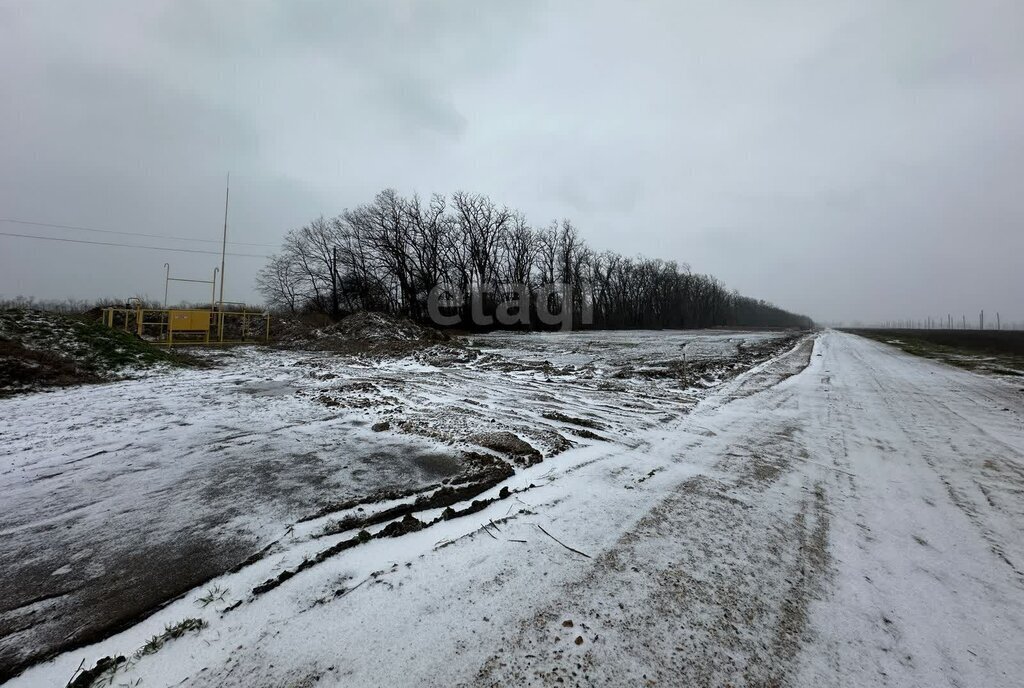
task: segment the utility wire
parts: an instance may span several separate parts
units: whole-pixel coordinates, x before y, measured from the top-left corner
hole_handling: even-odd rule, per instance
[[[84,244],[152,250],[214,255],[219,256],[220,252],[195,249],[176,248],[138,245],[112,242],[104,242],[32,235],[15,233],[0,232],[0,236],[7,236],[43,240]],[[240,257],[269,258],[269,256],[257,254],[233,253],[229,253],[225,255]]]
[[[81,226],[47,223],[9,218],[0,218],[0,222],[63,229],[94,232],[100,233],[153,238],[157,238],[206,243],[220,244],[222,241],[180,237],[167,235],[120,231]],[[272,244],[253,243],[228,241],[227,244],[274,248]]]

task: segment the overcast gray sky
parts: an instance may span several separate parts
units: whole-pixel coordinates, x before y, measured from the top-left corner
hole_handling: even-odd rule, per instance
[[[565,216],[574,220],[592,247],[680,260],[742,292],[824,320],[866,320],[1001,311],[1005,320],[1024,320],[1024,3],[1011,1],[605,2],[61,2],[0,0],[0,218],[199,238],[213,243],[178,242],[0,222],[0,232],[219,251],[225,172],[232,171],[230,238],[236,253],[268,254],[287,229],[366,201],[385,186],[407,194],[475,190],[523,211],[537,226]],[[0,295],[48,298],[147,295],[162,298],[164,261],[181,277],[204,277],[219,257],[0,237]],[[227,300],[256,300],[253,280],[260,258],[228,256]],[[170,299],[204,299],[202,287],[178,286]]]

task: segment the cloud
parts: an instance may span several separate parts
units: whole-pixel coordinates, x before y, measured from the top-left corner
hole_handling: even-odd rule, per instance
[[[981,309],[1019,311],[1022,208],[1016,183],[1024,172],[1024,51],[1019,42],[1024,16],[1015,2],[885,1],[688,3],[534,2],[125,2],[5,3],[0,11],[0,208],[9,217],[210,238],[219,232],[224,173],[233,171],[232,234],[245,240],[274,244],[288,228],[367,200],[382,187],[424,193],[471,189],[523,210],[536,225],[569,216],[595,248],[662,256],[720,276],[730,287],[824,319],[882,319]],[[0,295],[158,292],[150,270],[167,259],[159,253],[50,250],[27,240],[1,238]],[[259,260],[228,265],[234,298],[255,298],[252,281]],[[181,267],[206,273],[206,261],[178,258]]]

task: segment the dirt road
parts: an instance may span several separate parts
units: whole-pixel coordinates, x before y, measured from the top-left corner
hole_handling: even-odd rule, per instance
[[[564,589],[565,598],[537,613],[517,634],[514,654],[494,654],[481,683],[509,684],[521,680],[582,685],[647,681],[654,685],[848,685],[1017,686],[1024,664],[1017,647],[1024,636],[1024,422],[1024,390],[904,354],[887,346],[846,334],[826,333],[809,368],[801,374],[735,405],[712,410],[713,400],[690,418],[712,435],[697,450],[716,456],[712,470],[686,481],[607,550],[583,576]],[[561,626],[567,616],[600,640],[589,651],[566,651],[552,640],[574,634]]]
[[[283,562],[263,562],[217,582],[231,591],[222,605],[199,608],[191,595],[120,635],[28,671],[12,686],[67,679],[79,663],[131,652],[166,624],[197,615],[210,625],[124,665],[116,680],[158,685],[636,685],[845,685],[1012,686],[1024,672],[1019,646],[1024,624],[1024,392],[1003,382],[917,358],[853,335],[826,331],[813,342],[752,370],[714,392],[681,420],[633,436],[630,447],[601,445],[577,448],[518,474],[502,486],[522,491],[468,516],[388,539],[376,539],[307,568],[266,594],[252,595],[253,585],[282,569]],[[299,542],[291,561],[309,556],[309,542]]]

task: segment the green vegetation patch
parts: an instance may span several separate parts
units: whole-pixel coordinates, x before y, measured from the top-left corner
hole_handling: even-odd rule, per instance
[[[139,370],[163,365],[172,366],[196,365],[197,359],[150,344],[131,333],[109,328],[102,324],[82,317],[25,309],[0,310],[0,394],[30,390],[41,386],[64,385],[113,380]]]
[[[205,620],[197,618],[186,618],[175,624],[167,625],[162,633],[154,635],[147,641],[145,645],[136,652],[136,656],[140,657],[156,653],[169,641],[183,636],[188,632],[197,632],[208,626]]]
[[[884,329],[851,329],[850,332],[897,347],[908,353],[928,358],[982,373],[1015,377],[1024,376],[1024,332],[1003,330],[906,330]]]

